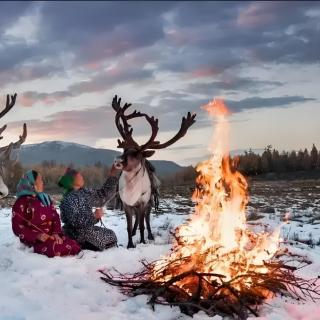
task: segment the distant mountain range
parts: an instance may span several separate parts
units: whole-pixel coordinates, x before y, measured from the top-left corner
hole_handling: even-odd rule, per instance
[[[72,163],[77,166],[93,165],[99,162],[105,165],[109,165],[113,163],[115,157],[120,154],[120,152],[113,150],[99,148],[95,148],[80,144],[60,141],[50,141],[42,143],[22,145],[19,154],[19,160],[24,165],[31,165],[40,164],[44,161],[54,161],[59,164],[69,165]],[[151,162],[155,167],[159,176],[165,176],[173,174],[184,168],[173,161],[157,160],[152,160]]]

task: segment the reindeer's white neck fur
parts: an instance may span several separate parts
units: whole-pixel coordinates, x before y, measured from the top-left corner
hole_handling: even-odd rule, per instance
[[[138,167],[132,171],[128,172],[123,171],[120,177],[119,184],[119,192],[121,200],[127,205],[132,206],[142,203],[147,204],[150,199],[151,195],[151,184],[149,176],[147,171],[144,166],[140,163]]]
[[[0,199],[7,196],[9,192],[8,188],[4,182],[2,176],[0,176]]]

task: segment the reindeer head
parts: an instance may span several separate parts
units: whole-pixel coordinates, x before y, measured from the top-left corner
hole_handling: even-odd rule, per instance
[[[139,112],[135,110],[129,114],[125,114],[126,110],[132,105],[127,103],[121,108],[121,98],[114,96],[112,103],[112,107],[116,111],[115,122],[118,130],[123,140],[118,139],[118,148],[122,148],[124,151],[120,158],[121,159],[124,171],[131,171],[139,165],[144,159],[152,156],[155,152],[155,150],[163,149],[171,145],[183,137],[191,125],[195,123],[196,114],[192,115],[189,111],[186,118],[183,116],[180,129],[174,137],[164,143],[161,143],[155,140],[159,130],[158,123],[158,119],[155,119],[152,115],[151,117],[144,113]],[[151,135],[149,139],[146,143],[139,145],[133,138],[133,127],[127,122],[135,118],[144,118],[149,124],[151,128]]]
[[[20,136],[18,141],[12,142],[8,145],[0,148],[0,199],[8,195],[8,188],[4,182],[9,178],[9,174],[11,171],[11,169],[17,160],[17,153],[22,143],[26,140],[27,134],[27,128],[25,123],[23,126],[23,132]],[[11,110],[15,104],[16,100],[17,94],[12,95],[7,95],[6,104],[5,108],[0,112],[0,119]],[[2,134],[7,127],[5,124],[0,130],[0,139],[3,139]]]

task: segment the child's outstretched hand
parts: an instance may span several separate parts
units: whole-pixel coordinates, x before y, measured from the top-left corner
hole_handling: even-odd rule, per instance
[[[95,217],[98,221],[99,220],[103,217],[104,213],[102,208],[97,208],[95,211]]]
[[[119,168],[118,169],[114,163],[113,164],[110,170],[109,175],[114,177],[118,175],[118,174],[121,170]]]

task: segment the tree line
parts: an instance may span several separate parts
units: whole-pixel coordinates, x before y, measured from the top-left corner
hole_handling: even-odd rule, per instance
[[[255,176],[273,173],[278,174],[300,172],[306,172],[310,173],[307,177],[312,177],[314,173],[318,172],[317,176],[319,176],[320,166],[320,153],[314,144],[309,152],[307,148],[303,150],[286,152],[285,151],[281,152],[275,149],[273,149],[271,145],[267,146],[261,154],[256,153],[251,150],[246,151],[243,155],[237,156],[238,159],[237,164],[237,169],[246,176]],[[165,179],[164,180],[164,184],[172,185],[179,184],[187,184],[194,183],[197,174],[194,167],[190,166]]]
[[[15,164],[13,168],[11,168],[10,177],[8,180],[7,184],[11,193],[15,192],[17,183],[25,171],[32,169],[38,171],[42,175],[45,185],[45,189],[49,192],[60,192],[61,190],[57,184],[60,176],[64,174],[66,167],[75,167],[71,162],[68,166],[61,164],[52,161],[43,161],[42,163],[30,166],[22,166],[19,162]],[[103,165],[98,161],[96,164],[89,166],[76,167],[80,171],[84,178],[87,186],[91,187],[95,187],[102,186],[108,174],[110,167]]]
[[[284,151],[280,153],[277,149],[273,149],[271,145],[267,146],[262,154],[257,154],[250,150],[244,153],[244,155],[239,156],[239,165],[238,170],[246,175],[255,175],[271,173],[281,173],[301,171],[311,171],[320,169],[320,154],[314,143],[309,153],[307,147],[303,150],[287,152]]]
[[[272,173],[286,173],[302,171],[307,172],[320,172],[320,153],[314,144],[309,152],[307,149],[297,151],[285,152],[280,152],[269,145],[265,149],[262,154],[255,153],[251,150],[247,151],[242,155],[238,156],[238,164],[237,169],[246,176],[254,176]],[[32,166],[24,167],[19,163],[15,164],[14,168],[11,168],[10,177],[7,183],[11,192],[14,193],[18,182],[24,171],[31,169],[36,170],[42,174],[46,186],[46,190],[50,192],[60,192],[59,187],[57,185],[58,178],[65,172],[66,165],[59,164],[54,161],[43,161],[41,164]],[[101,186],[105,180],[110,168],[97,161],[95,165],[79,167],[76,168],[81,172],[85,179],[87,186],[94,187]],[[184,185],[193,185],[197,174],[195,167],[189,166],[175,173],[165,177],[160,177],[163,186]],[[74,167],[72,163],[67,166]]]

